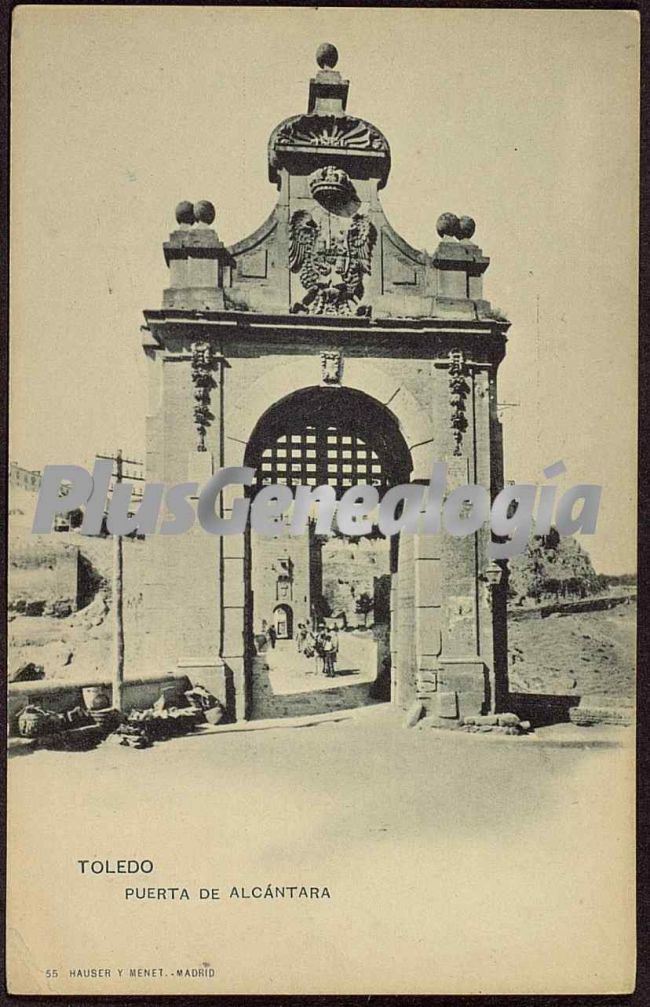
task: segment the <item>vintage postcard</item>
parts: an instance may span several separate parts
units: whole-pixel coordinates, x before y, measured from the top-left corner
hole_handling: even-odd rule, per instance
[[[635,727],[637,316],[639,17],[632,11],[26,5],[14,10],[12,33],[9,556],[8,583],[8,991],[47,995],[376,994],[618,994],[635,988]]]

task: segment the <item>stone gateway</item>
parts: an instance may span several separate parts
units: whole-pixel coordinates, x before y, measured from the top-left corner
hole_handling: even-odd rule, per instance
[[[279,192],[273,213],[254,233],[227,248],[218,236],[212,203],[183,201],[176,208],[176,227],[163,247],[170,278],[160,309],[145,311],[143,348],[148,360],[150,393],[147,421],[147,482],[204,484],[221,467],[247,466],[256,470],[256,482],[244,491],[253,498],[267,485],[332,486],[338,497],[357,483],[374,486],[381,496],[392,486],[428,484],[434,460],[447,463],[448,487],[483,485],[493,499],[503,487],[501,427],[497,415],[497,370],[505,352],[508,323],[483,296],[483,275],[490,261],[474,241],[475,222],[467,215],[439,214],[434,253],[413,249],[388,223],[378,195],[389,179],[392,152],[380,129],[347,111],[349,82],[337,71],[337,49],[328,43],[317,50],[318,70],[309,85],[307,111],[279,123],[267,145],[269,179]],[[150,536],[144,600],[146,671],[185,671],[223,696],[233,718],[242,719],[331,710],[384,700],[408,708],[417,702],[442,723],[501,710],[507,705],[506,586],[501,566],[489,558],[490,527],[458,539],[444,534],[322,535],[312,520],[307,535],[206,535],[199,527],[182,536]],[[309,640],[337,628],[337,674],[322,683]],[[220,515],[227,519],[241,486],[221,494]]]

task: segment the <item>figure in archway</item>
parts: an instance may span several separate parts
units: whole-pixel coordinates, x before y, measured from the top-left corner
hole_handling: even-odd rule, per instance
[[[337,628],[332,628],[326,632],[323,644],[323,671],[326,677],[334,677],[336,673],[336,664],[339,646]]]
[[[391,544],[381,535],[367,542],[337,534],[318,536],[312,515],[307,536],[264,536],[251,534],[249,546],[250,579],[247,600],[253,625],[259,612],[274,626],[277,639],[275,658],[281,653],[282,661],[270,659],[271,676],[278,691],[299,686],[304,675],[312,679],[315,689],[324,688],[323,677],[335,677],[339,650],[338,633],[333,636],[326,623],[332,624],[335,617],[355,621],[350,589],[372,591],[373,578],[380,573],[392,578],[397,568],[397,543]],[[330,485],[339,497],[354,484],[374,484],[380,492],[409,481],[412,463],[410,453],[394,415],[387,407],[356,389],[327,384],[303,388],[276,403],[260,417],[247,443],[245,462],[256,471],[256,480],[249,493],[253,496],[270,483],[311,486]],[[344,667],[356,669],[369,690],[383,661],[390,661],[390,609],[386,611],[383,642],[378,643],[376,634],[363,640],[347,633],[342,641]],[[263,702],[262,687],[269,670],[259,664],[251,677],[254,704]],[[284,648],[286,639],[296,640],[296,650]],[[311,626],[305,626],[304,614],[311,613]],[[307,630],[304,640],[297,619]],[[352,683],[342,678],[341,686]],[[267,650],[273,649],[269,639]]]
[[[306,626],[302,623],[298,623],[298,629],[296,635],[296,645],[298,654],[301,654],[303,651],[308,632]]]

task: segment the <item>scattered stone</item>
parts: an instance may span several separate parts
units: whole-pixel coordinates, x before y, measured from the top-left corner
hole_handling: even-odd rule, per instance
[[[64,715],[49,710],[45,710],[33,704],[28,704],[19,712],[17,720],[20,736],[31,738],[40,737],[58,732],[65,729],[66,723]]]
[[[507,712],[502,714],[492,715],[472,715],[464,717],[458,728],[469,733],[491,733],[507,735],[519,735],[527,733],[531,729],[530,721],[521,722],[516,714]]]
[[[82,708],[80,705],[66,712],[65,715],[66,722],[70,728],[75,728],[93,725],[94,721],[90,713]]]
[[[55,618],[68,618],[73,612],[73,606],[70,602],[60,601],[54,601],[45,605],[42,615]]]
[[[9,676],[8,680],[12,683],[15,682],[34,681],[42,679],[46,676],[43,665],[38,665],[32,662],[28,662],[18,666]]]
[[[624,726],[630,726],[634,721],[634,710],[632,706],[603,707],[581,703],[576,707],[571,708],[569,712],[570,722],[580,726],[587,726],[595,724],[612,724]]]
[[[118,727],[118,732],[129,737],[142,736],[149,742],[163,740],[193,731],[197,724],[205,719],[204,712],[192,706],[187,706],[180,708],[171,706],[166,707],[163,693],[152,707],[142,710],[132,709],[126,719],[126,724],[133,730],[124,732],[122,726]]]
[[[152,746],[152,742],[148,736],[143,726],[136,724],[125,723],[120,725],[114,733],[109,736],[108,741],[113,744],[141,749]]]
[[[95,748],[103,739],[103,732],[94,725],[83,725],[71,727],[56,733],[38,740],[39,747],[56,750],[86,751]]]
[[[404,726],[409,728],[414,727],[423,716],[425,711],[424,705],[421,701],[417,701],[412,704],[408,711],[404,722]]]
[[[122,716],[119,711],[111,707],[107,707],[103,709],[92,708],[89,712],[92,719],[95,724],[105,735],[109,735],[118,727],[122,720]]]
[[[34,617],[42,616],[44,614],[45,602],[41,601],[29,601],[24,604],[23,614],[27,616]]]
[[[502,713],[497,715],[497,722],[499,726],[515,726],[520,723],[519,718],[516,714],[512,713]]]
[[[183,693],[190,705],[202,710],[207,710],[222,704],[204,687],[199,683],[195,687]]]

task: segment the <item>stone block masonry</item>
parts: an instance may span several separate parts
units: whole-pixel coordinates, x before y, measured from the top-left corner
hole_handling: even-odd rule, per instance
[[[475,223],[463,214],[442,213],[434,254],[411,247],[389,223],[379,199],[392,168],[389,143],[379,129],[348,110],[349,82],[335,69],[337,56],[334,48],[310,83],[306,114],[289,116],[272,131],[268,148],[269,179],[278,191],[276,207],[255,232],[227,248],[220,242],[213,206],[184,200],[177,208],[175,228],[163,249],[170,276],[160,309],[147,310],[143,346],[150,374],[146,480],[170,483],[206,479],[220,467],[249,465],[259,474],[252,496],[267,484],[331,485],[339,498],[350,486],[368,483],[383,492],[395,485],[428,482],[434,460],[448,462],[450,486],[481,484],[495,497],[503,481],[501,434],[496,408],[498,367],[505,354],[507,322],[483,297],[483,278],[490,261],[474,240]],[[237,717],[267,717],[307,710],[320,713],[373,699],[367,682],[288,697],[270,694],[254,643],[263,626],[290,637],[300,622],[353,614],[341,596],[345,583],[376,595],[348,570],[327,565],[337,548],[312,539],[312,547],[271,538],[263,543],[248,532],[238,544],[183,535],[182,550],[157,536],[143,593],[145,664],[171,670],[187,656],[210,665],[221,660],[231,676]],[[387,582],[373,600],[381,606],[383,681],[390,682],[390,700],[406,709],[417,699],[449,721],[506,708],[507,683],[505,594],[488,554],[489,533],[479,532],[461,540],[445,536],[443,546],[409,534],[376,546]],[[230,513],[232,500],[224,500],[224,517]]]

